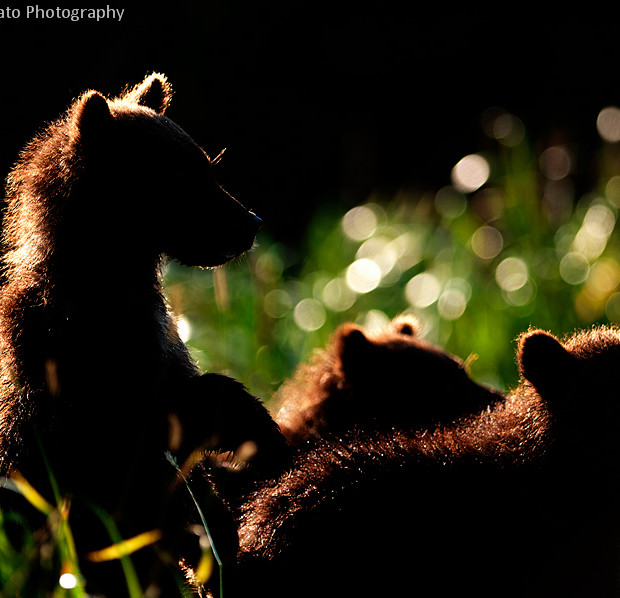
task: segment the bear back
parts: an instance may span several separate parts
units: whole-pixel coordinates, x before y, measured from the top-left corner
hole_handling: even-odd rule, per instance
[[[346,431],[302,445],[292,466],[278,478],[263,481],[241,501],[238,509],[240,556],[233,596],[266,589],[275,577],[280,583],[270,595],[286,595],[295,580],[304,579],[297,596],[411,594],[449,596],[469,592],[478,596],[594,596],[598,598],[616,596],[620,590],[620,520],[617,507],[620,494],[618,453],[617,373],[620,354],[620,331],[614,327],[599,327],[560,339],[542,330],[531,330],[518,337],[517,359],[523,380],[509,395],[482,411],[469,413],[440,426],[409,430],[352,424]]]

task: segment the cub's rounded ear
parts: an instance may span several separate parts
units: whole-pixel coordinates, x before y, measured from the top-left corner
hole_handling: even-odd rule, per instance
[[[159,73],[153,73],[144,79],[144,81],[137,85],[123,96],[123,99],[152,109],[158,113],[163,114],[168,107],[172,97],[172,89],[165,76]]]
[[[343,369],[348,370],[350,366],[354,366],[356,370],[364,360],[367,352],[371,345],[363,330],[359,326],[349,323],[341,326],[335,333],[334,345],[335,351]]]
[[[523,334],[519,339],[518,356],[519,369],[523,377],[542,392],[552,387],[559,387],[562,380],[566,380],[571,374],[576,362],[574,357],[552,334],[539,330],[533,330]]]
[[[358,326],[354,324],[344,324],[337,332],[337,337],[342,350],[349,351],[356,351],[365,348],[370,343],[363,330]]]
[[[112,118],[107,101],[99,92],[91,90],[82,95],[77,102],[72,116],[71,129],[71,134],[74,139],[87,137],[94,131],[100,131],[108,125]]]
[[[417,319],[413,316],[409,315],[401,315],[393,319],[391,323],[392,330],[398,334],[412,337],[417,336],[418,327],[418,323]]]

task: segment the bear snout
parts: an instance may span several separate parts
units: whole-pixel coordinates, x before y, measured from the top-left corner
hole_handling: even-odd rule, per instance
[[[231,212],[228,217],[222,220],[217,220],[220,222],[229,222],[228,226],[217,232],[221,237],[217,246],[222,248],[222,255],[225,259],[222,263],[239,256],[254,247],[255,237],[262,227],[263,220],[253,212],[247,209],[232,197],[232,201],[227,204],[227,211]]]

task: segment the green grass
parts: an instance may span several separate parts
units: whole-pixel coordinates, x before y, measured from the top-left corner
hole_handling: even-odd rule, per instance
[[[166,270],[167,295],[195,357],[203,369],[227,373],[242,381],[253,393],[266,401],[313,349],[324,345],[338,324],[353,320],[373,329],[400,313],[413,312],[420,320],[425,337],[464,359],[476,353],[471,369],[474,378],[503,390],[516,384],[515,337],[533,325],[561,334],[597,323],[620,322],[620,233],[615,225],[620,201],[620,153],[616,144],[602,142],[592,189],[576,198],[571,178],[576,168],[570,147],[545,148],[529,142],[524,135],[497,134],[485,144],[482,154],[490,174],[481,187],[464,191],[452,186],[421,192],[405,190],[393,197],[372,196],[365,204],[346,211],[338,201],[321,205],[298,247],[287,247],[261,232],[257,249],[236,263],[215,271],[188,269],[172,262]],[[69,566],[76,570],[80,546],[72,547],[60,496],[49,512],[51,536],[25,528],[18,540],[6,536],[4,521],[20,519],[16,513],[0,513],[0,586],[7,596],[84,596],[79,584],[74,590],[62,590],[57,582]],[[127,560],[128,586],[136,588]],[[516,118],[503,114],[504,122],[520,123]],[[453,166],[446,164],[446,181]]]
[[[560,335],[595,323],[620,322],[620,237],[615,226],[620,197],[620,172],[617,145],[602,143],[597,184],[582,197],[574,197],[570,168],[564,177],[554,162],[570,161],[570,149],[558,146],[547,152],[535,152],[525,138],[518,145],[498,142],[483,154],[491,171],[485,185],[472,192],[457,191],[453,186],[427,193],[403,192],[394,197],[376,197],[346,213],[337,202],[320,207],[300,247],[288,248],[262,234],[259,247],[242,262],[214,272],[187,269],[172,263],[166,273],[171,304],[189,325],[188,342],[201,366],[208,370],[226,371],[241,380],[257,395],[266,400],[313,348],[324,346],[337,324],[353,320],[370,327],[379,326],[403,311],[412,312],[419,318],[426,338],[463,358],[479,355],[472,367],[472,376],[503,390],[516,384],[515,337],[533,325]],[[345,280],[355,262],[362,272],[372,276],[379,266],[383,272],[378,285],[368,292],[352,293]],[[343,225],[358,216],[358,240],[346,234]],[[371,221],[364,232],[364,217]]]

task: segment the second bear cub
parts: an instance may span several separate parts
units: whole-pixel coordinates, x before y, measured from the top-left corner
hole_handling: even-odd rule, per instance
[[[292,379],[283,384],[277,396],[279,409],[275,419],[291,444],[297,444],[329,434],[336,435],[345,431],[353,425],[388,428],[406,425],[408,429],[449,422],[459,416],[486,408],[501,398],[499,394],[472,381],[463,361],[419,338],[416,319],[409,315],[401,315],[393,320],[387,328],[373,334],[350,322],[337,328],[328,347],[315,353],[309,363],[300,366]]]

